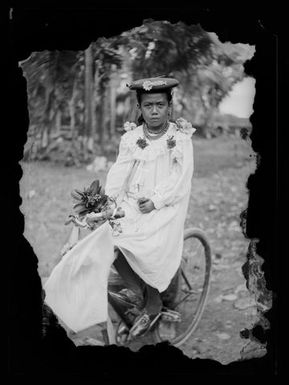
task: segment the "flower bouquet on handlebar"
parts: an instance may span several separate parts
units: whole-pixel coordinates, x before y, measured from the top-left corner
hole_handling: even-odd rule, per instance
[[[106,195],[104,190],[100,184],[99,180],[94,180],[88,188],[84,188],[83,191],[76,189],[72,191],[71,195],[74,201],[74,207],[73,205],[74,214],[70,214],[68,220],[64,223],[68,226],[71,222],[74,226],[68,242],[64,246],[61,252],[62,256],[76,244],[80,236],[80,229],[86,229],[92,231],[100,226],[107,220],[112,228],[114,234],[118,234],[122,232],[121,226],[118,219],[123,217],[125,214],[121,207],[118,207],[115,199]]]

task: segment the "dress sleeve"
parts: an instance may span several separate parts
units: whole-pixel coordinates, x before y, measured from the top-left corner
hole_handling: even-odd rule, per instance
[[[191,138],[187,138],[179,142],[174,152],[174,156],[170,176],[161,182],[155,187],[153,195],[151,199],[153,202],[156,209],[158,210],[165,206],[174,205],[186,195],[191,190],[191,181],[194,169],[193,147]]]
[[[109,171],[107,175],[105,187],[105,193],[109,196],[117,198],[121,191],[125,180],[130,170],[133,163],[132,153],[127,142],[127,134],[123,134],[119,147],[119,153],[116,162],[112,166]]]

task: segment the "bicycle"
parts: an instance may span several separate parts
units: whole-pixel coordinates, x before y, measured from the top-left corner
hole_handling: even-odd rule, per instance
[[[129,332],[136,316],[141,313],[143,298],[137,296],[126,288],[122,279],[112,265],[108,283],[108,300],[112,313],[109,317],[107,329],[107,338],[104,344],[113,344],[127,346],[137,341],[149,338],[155,343],[165,341],[169,341],[173,346],[178,347],[184,343],[192,334],[196,329],[201,319],[206,303],[209,291],[212,261],[210,244],[206,234],[201,229],[195,228],[187,228],[184,232],[184,242],[182,259],[181,264],[175,276],[172,280],[169,286],[161,295],[164,307],[162,311],[150,326],[148,330],[143,336],[139,337],[132,341],[128,340]],[[98,213],[97,218],[106,220],[112,217],[122,217],[124,214],[119,211],[117,216],[115,211],[110,210],[104,215]],[[172,319],[165,309],[171,309],[179,314],[180,318]],[[78,228],[84,227],[82,222],[77,221],[75,218],[71,218],[71,222]],[[74,232],[74,243],[79,239],[80,233],[78,230],[77,236]]]

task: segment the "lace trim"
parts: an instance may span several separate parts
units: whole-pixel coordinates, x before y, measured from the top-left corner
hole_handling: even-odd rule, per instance
[[[141,149],[137,143],[139,138],[144,138],[142,125],[137,127],[133,130],[126,132],[122,137],[122,145],[128,149],[131,152],[134,159],[147,161],[156,159],[157,157],[165,154],[169,152],[172,152],[172,157],[177,159],[182,157],[182,144],[184,141],[191,140],[192,134],[197,130],[193,127],[185,132],[179,130],[176,124],[170,122],[170,126],[166,134],[159,139],[153,142],[148,142],[148,145]],[[173,136],[176,142],[175,146],[169,149],[168,147],[167,140]]]

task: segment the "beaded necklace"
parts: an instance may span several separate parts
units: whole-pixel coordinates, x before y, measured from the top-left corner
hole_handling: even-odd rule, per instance
[[[143,127],[144,135],[145,135],[147,139],[151,140],[155,140],[160,138],[162,136],[167,132],[169,126],[169,122],[167,120],[162,127],[161,129],[156,132],[154,131],[150,131],[146,123],[144,123]],[[153,132],[156,134],[152,135]]]

